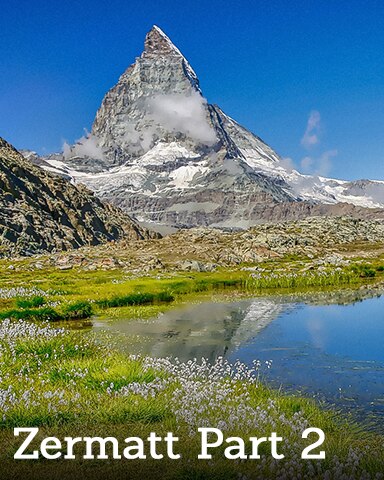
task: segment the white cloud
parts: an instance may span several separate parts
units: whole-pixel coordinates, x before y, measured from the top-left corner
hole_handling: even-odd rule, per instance
[[[282,167],[286,169],[288,172],[292,172],[292,171],[297,169],[297,168],[293,159],[289,157],[285,157],[280,159],[280,163]]]
[[[137,132],[135,123],[126,122],[124,125],[124,134],[123,138],[124,144],[128,144],[128,152],[135,154],[141,154],[149,150],[152,140],[153,132],[145,130],[141,133],[138,130]]]
[[[302,146],[308,149],[315,145],[319,143],[319,138],[321,118],[319,111],[314,110],[310,112],[310,114],[307,123],[306,129],[301,141]]]
[[[316,156],[310,155],[305,156],[300,162],[301,171],[306,174],[309,174],[317,176],[325,176],[329,174],[332,169],[332,160],[338,153],[336,149],[328,150]],[[305,149],[310,149],[321,142],[319,137],[321,130],[321,114],[316,110],[312,110],[309,115],[305,132],[301,140],[301,144]]]
[[[214,130],[209,124],[206,115],[206,100],[197,92],[194,91],[189,94],[170,94],[158,95],[147,100],[147,106],[149,109],[149,115],[155,123],[159,124],[164,128],[172,132],[179,132],[200,143],[210,145],[214,144],[217,140]]]
[[[329,174],[332,169],[332,160],[339,152],[335,149],[331,150],[324,151],[319,157],[313,157],[307,156],[302,159],[300,163],[303,173],[321,176],[325,176]]]
[[[332,170],[332,159],[337,156],[338,152],[336,149],[332,149],[321,152],[317,148],[316,153],[309,154],[303,157],[299,162],[289,157],[280,159],[281,166],[289,172],[296,170],[304,174],[316,177],[321,176],[327,176]],[[319,143],[319,132],[321,129],[321,117],[319,112],[314,110],[310,114],[309,116],[305,133],[300,143],[307,148],[309,148]],[[299,186],[304,188],[313,183],[314,179],[306,178],[301,178]]]
[[[332,168],[332,158],[336,157],[338,153],[339,152],[335,149],[331,150],[329,150],[324,152],[318,160],[317,164],[317,170],[316,174],[323,176],[328,175]]]
[[[150,97],[142,97],[136,104],[138,114],[137,118],[126,119],[122,126],[120,134],[122,144],[127,154],[131,154],[135,156],[142,155],[151,149],[161,139],[165,131],[172,133],[181,133],[198,143],[205,145],[214,145],[217,141],[215,132],[208,121],[207,115],[206,100],[197,92],[193,91],[188,93],[157,95]],[[97,138],[85,130],[85,134],[72,146],[64,141],[63,148],[64,159],[68,159],[78,156],[104,160],[105,156],[102,149],[99,145]]]
[[[300,163],[301,167],[302,168],[304,172],[306,172],[310,171],[312,166],[314,162],[313,158],[307,156],[303,158]]]
[[[76,142],[72,147],[66,142],[64,142],[63,147],[63,154],[65,159],[73,158],[77,156],[82,157],[90,157],[96,159],[104,159],[104,155],[102,149],[98,145],[96,137],[92,135],[85,131],[85,135],[76,141]]]

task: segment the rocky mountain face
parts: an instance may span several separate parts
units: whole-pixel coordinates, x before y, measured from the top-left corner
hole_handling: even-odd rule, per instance
[[[43,170],[34,165],[4,140],[0,138],[0,256],[27,255],[47,251],[66,250],[86,245],[96,245],[111,240],[149,238],[149,232],[143,229],[127,215],[115,207],[104,203],[83,185],[75,186],[66,180]]]
[[[181,53],[158,27],[154,26],[146,37],[143,53],[122,75],[115,86],[106,94],[98,111],[90,134],[80,140],[73,146],[66,145],[63,153],[42,159],[32,155],[31,159],[45,168],[87,185],[101,198],[112,202],[145,224],[157,224],[173,227],[209,226],[232,228],[245,228],[265,220],[295,219],[317,214],[341,215],[347,208],[353,216],[361,216],[361,208],[380,209],[384,207],[384,182],[370,181],[350,182],[300,174],[286,166],[285,162],[264,142],[224,113],[218,106],[208,104],[202,94],[197,75]],[[367,215],[376,216],[375,211],[368,211]]]

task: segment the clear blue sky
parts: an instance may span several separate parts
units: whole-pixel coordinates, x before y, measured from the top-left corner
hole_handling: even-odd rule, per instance
[[[82,136],[84,127],[89,129],[104,94],[142,51],[145,34],[155,23],[162,28],[185,55],[199,76],[203,92],[209,102],[219,104],[225,112],[260,136],[282,156],[290,158],[307,171],[326,170],[328,174],[340,178],[384,178],[384,2],[380,0],[299,1],[277,0],[232,1],[216,0],[155,1],[149,0],[123,1],[20,0],[16,2],[2,2],[0,16],[0,134],[18,148],[30,148],[42,153],[60,150],[63,140],[71,142]],[[314,126],[303,139],[311,111]]]

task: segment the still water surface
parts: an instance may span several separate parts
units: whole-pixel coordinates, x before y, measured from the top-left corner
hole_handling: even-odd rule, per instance
[[[316,300],[306,299],[305,303],[279,298],[268,297],[228,302],[208,302],[177,308],[148,321],[117,320],[95,324],[94,329],[106,329],[111,333],[118,334],[119,343],[127,352],[146,354],[154,356],[176,356],[182,360],[205,357],[213,361],[218,356],[226,356],[231,362],[238,359],[251,366],[253,360],[273,361],[272,369],[265,369],[266,380],[273,386],[315,397],[341,409],[346,413],[351,412],[360,420],[373,423],[375,428],[384,426],[384,297],[368,299],[347,305],[327,304],[327,298],[322,298],[321,304]],[[328,302],[335,301],[331,295]]]

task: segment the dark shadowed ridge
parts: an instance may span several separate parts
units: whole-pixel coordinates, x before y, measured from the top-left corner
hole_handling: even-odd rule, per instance
[[[46,251],[68,250],[86,245],[94,245],[123,238],[128,239],[145,239],[151,236],[150,232],[142,228],[126,214],[119,209],[101,201],[83,185],[74,185],[62,178],[40,169],[27,160],[12,146],[0,137],[0,256],[29,255]]]

